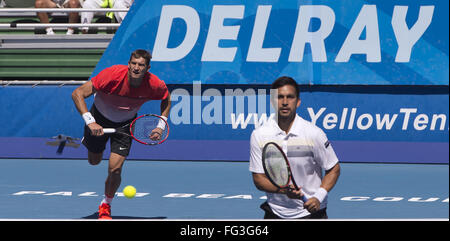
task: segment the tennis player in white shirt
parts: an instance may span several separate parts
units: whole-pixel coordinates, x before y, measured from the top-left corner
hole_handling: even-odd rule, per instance
[[[249,169],[252,173],[254,184],[260,190],[266,192],[267,201],[260,206],[265,212],[264,219],[324,219],[328,218],[326,210],[328,194],[335,185],[340,174],[340,168],[339,161],[333,149],[324,132],[312,123],[301,118],[295,111],[301,104],[299,87],[294,79],[284,76],[274,81],[271,87],[276,95],[271,97],[277,114],[262,126],[253,131],[250,142],[250,160]],[[262,163],[262,151],[264,144],[272,141],[282,144],[282,148],[286,153],[290,163],[293,177],[301,190],[277,189],[264,174]],[[304,204],[301,198],[304,194],[308,200]]]

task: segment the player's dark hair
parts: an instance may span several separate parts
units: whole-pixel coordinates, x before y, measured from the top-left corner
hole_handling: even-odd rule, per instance
[[[132,53],[129,60],[130,62],[133,57],[136,58],[141,58],[141,57],[145,59],[146,61],[147,66],[149,65],[150,61],[151,57],[152,58],[151,54],[147,51],[143,49],[138,49],[133,52]]]
[[[294,87],[296,91],[297,95],[297,98],[301,97],[300,96],[300,89],[297,83],[293,78],[287,76],[283,76],[278,78],[272,83],[271,88],[272,89],[277,89],[286,85],[290,85]]]

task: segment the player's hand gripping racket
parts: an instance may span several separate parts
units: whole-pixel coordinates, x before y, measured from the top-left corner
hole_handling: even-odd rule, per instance
[[[160,144],[167,140],[169,133],[169,126],[166,120],[159,115],[151,114],[146,114],[138,117],[134,119],[131,123],[126,125],[119,128],[104,128],[103,131],[106,134],[113,133],[117,133],[129,136],[138,142],[142,144],[149,145],[155,145]]]
[[[273,142],[270,142],[264,145],[262,156],[262,161],[264,170],[266,175],[273,185],[274,185],[280,189],[290,189],[290,183],[291,181],[296,191],[299,189],[293,177],[288,159],[283,151],[280,146]],[[306,203],[307,198],[302,194],[302,201]]]

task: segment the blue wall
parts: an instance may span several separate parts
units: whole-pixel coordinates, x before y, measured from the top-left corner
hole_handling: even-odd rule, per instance
[[[448,87],[417,87],[405,86],[401,87],[313,86],[302,86],[302,103],[297,113],[304,118],[313,122],[325,131],[343,162],[399,162],[448,163],[448,130],[449,126]],[[167,142],[157,147],[150,147],[134,143],[130,158],[135,159],[204,160],[244,161],[248,160],[249,137],[252,131],[265,116],[270,116],[271,112],[269,96],[263,93],[269,93],[268,86],[208,86],[198,85],[193,86],[169,85],[172,96],[172,110],[169,118],[170,136]],[[86,152],[84,148],[75,149],[67,147],[62,156],[56,155],[56,147],[46,146],[45,142],[51,137],[61,134],[82,138],[83,122],[71,101],[71,93],[76,86],[35,86],[8,86],[0,89],[0,110],[2,114],[0,121],[0,143],[1,141],[0,157],[50,157],[85,158]],[[145,103],[140,113],[158,113],[159,101]],[[225,97],[225,93],[235,92],[234,96]],[[88,106],[92,104],[92,96],[88,101]]]
[[[135,143],[130,158],[137,159],[200,160],[248,161],[250,132],[272,112],[268,95],[270,82],[284,75],[293,76],[301,85],[302,104],[298,111],[302,117],[313,122],[324,130],[332,142],[341,162],[395,162],[448,163],[449,101],[448,97],[449,75],[448,60],[449,26],[449,2],[438,0],[399,0],[395,1],[353,0],[307,0],[289,1],[267,0],[209,0],[193,1],[171,0],[136,0],[92,74],[96,75],[101,70],[114,64],[126,64],[132,51],[139,48],[150,50],[153,56],[150,71],[168,83],[172,96],[172,108],[169,120],[171,131],[169,139],[164,145],[152,148]],[[67,148],[61,157],[55,154],[55,147],[44,145],[49,137],[59,134],[81,137],[84,123],[72,104],[70,96],[75,86],[9,86],[0,89],[0,108],[2,115],[0,119],[0,157],[86,158],[84,146],[78,149]],[[159,113],[159,102],[144,104],[141,113]],[[92,97],[87,104],[92,105]]]

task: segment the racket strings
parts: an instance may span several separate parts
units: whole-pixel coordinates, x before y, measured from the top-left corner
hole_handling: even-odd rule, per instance
[[[283,187],[289,184],[289,176],[288,167],[283,155],[280,151],[279,149],[274,146],[268,146],[266,150],[265,157],[267,173],[269,176],[278,186]]]
[[[161,118],[154,116],[147,116],[140,118],[135,121],[132,127],[133,136],[141,141],[146,143],[149,144],[155,144],[166,138],[168,130],[167,126],[164,127],[161,136],[158,138],[151,138],[155,130],[160,122]]]

